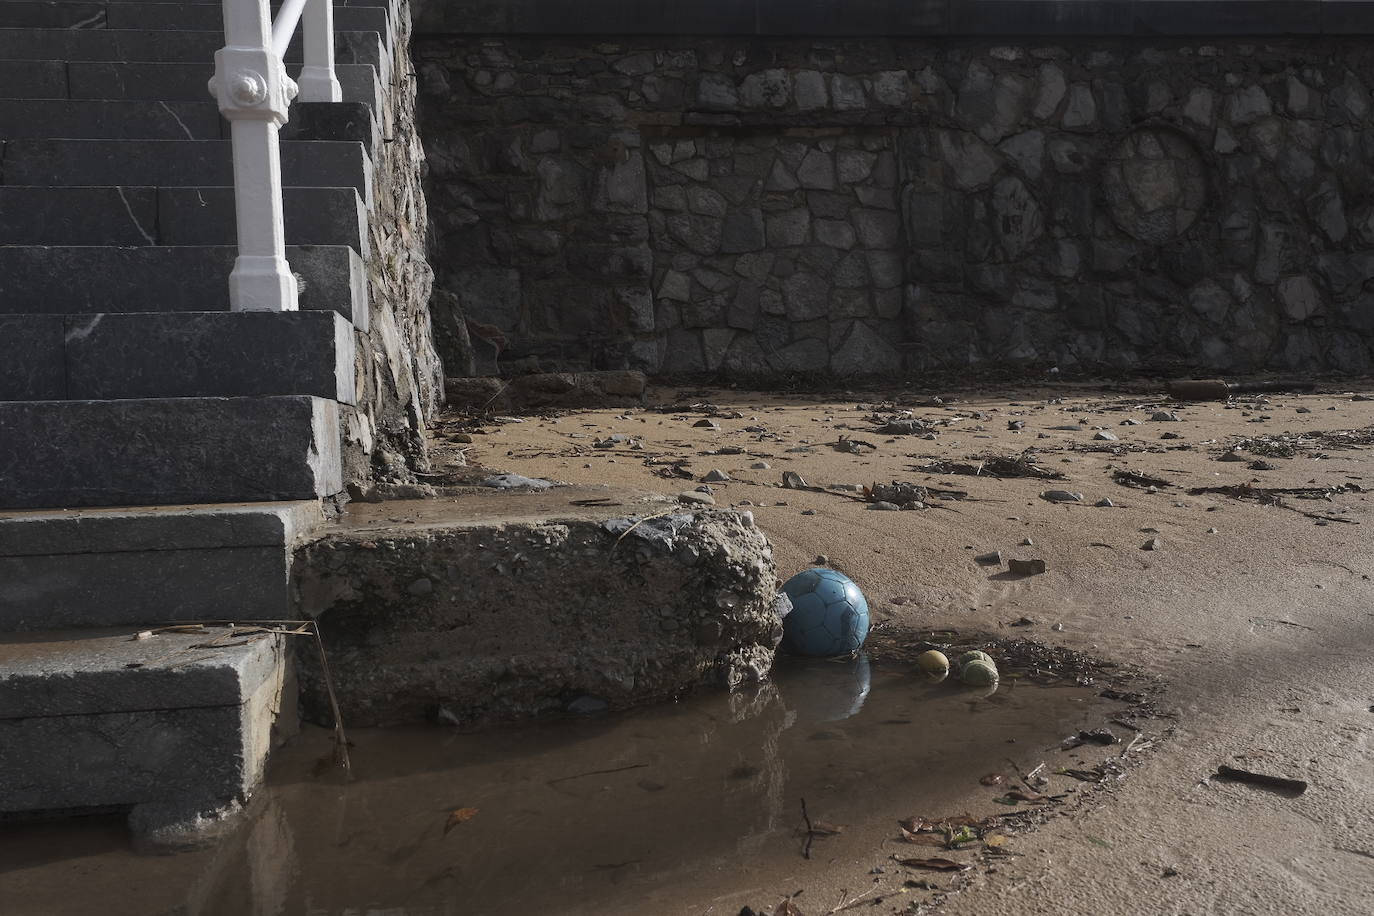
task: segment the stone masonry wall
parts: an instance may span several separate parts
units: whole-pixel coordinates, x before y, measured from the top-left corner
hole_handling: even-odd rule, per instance
[[[1096,39],[1054,44],[905,39],[660,38],[615,40],[421,35],[415,46],[438,284],[461,302],[470,322],[499,330],[481,368],[490,373],[534,356],[545,368],[639,368],[654,372],[722,371],[736,375],[918,371],[983,363],[1128,368],[1183,365],[1209,370],[1369,370],[1374,339],[1374,286],[1374,54],[1363,41],[1334,38],[1187,40]]]
[[[366,261],[370,315],[370,331],[357,333],[358,408],[344,412],[345,481],[360,484],[374,478],[390,479],[405,478],[411,468],[423,467],[425,460],[423,430],[442,400],[443,370],[432,337],[429,306],[433,276],[425,251],[428,218],[423,190],[424,152],[419,139],[415,109],[415,82],[409,56],[411,25],[409,3],[399,0],[391,8],[393,58],[382,74],[381,108],[377,114],[383,142],[374,149],[373,206],[369,216],[369,255]]]

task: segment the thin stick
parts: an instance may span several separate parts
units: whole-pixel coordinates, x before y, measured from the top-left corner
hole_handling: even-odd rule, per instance
[[[801,797],[801,811],[806,827],[806,840],[803,849],[803,857],[809,860],[811,847],[815,834],[813,826],[807,811],[806,801]]]
[[[343,726],[341,714],[324,646],[317,621],[312,620],[315,642],[319,653],[322,673],[329,699],[334,720],[334,761],[336,765],[351,773],[351,763],[348,753],[348,742]]]
[[[1142,735],[1138,730],[1137,732],[1128,744],[1123,748],[1119,754],[1119,758],[1124,758],[1142,739]]]
[[[596,775],[605,775],[618,773],[648,767],[650,764],[636,764],[614,768],[596,770],[548,780],[547,784],[551,786],[556,783]]]
[[[612,548],[612,553],[616,549],[623,540],[641,524],[645,522],[672,514],[677,510],[674,508],[650,515],[642,518],[633,523],[629,528],[618,537]]]
[[[846,901],[847,890],[842,890],[840,904],[828,911],[827,916],[833,916],[837,913],[854,907],[861,901],[875,893],[880,889],[880,885],[875,883],[875,886],[865,893],[854,898]]]

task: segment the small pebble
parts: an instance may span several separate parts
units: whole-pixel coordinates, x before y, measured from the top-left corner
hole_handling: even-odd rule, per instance
[[[998,566],[1002,565],[1003,561],[1002,555],[1000,551],[993,551],[993,552],[982,554],[975,557],[975,562],[981,565]]]
[[[813,509],[806,509],[801,511],[801,515],[806,516],[812,516],[816,515],[816,511]]]
[[[1176,413],[1165,410],[1160,410],[1152,414],[1151,420],[1159,422],[1178,422],[1180,419]]]
[[[731,481],[731,477],[725,472],[719,469],[714,469],[705,475],[702,479],[707,482],[727,482]]]
[[[1060,623],[1056,623],[1051,626],[1052,630],[1056,632],[1064,632],[1065,628],[1064,624]]]
[[[1034,546],[1034,542],[1031,538],[1027,537],[1020,542],[1020,546]]]
[[[715,505],[715,499],[711,494],[694,491],[684,491],[678,495],[678,500],[684,503],[711,506]]]
[[[1162,549],[1163,543],[1161,539],[1157,537],[1154,537],[1145,542],[1142,546],[1141,549],[1148,551],[1156,551]]]
[[[1094,440],[1101,441],[1118,441],[1118,437],[1110,432],[1104,431],[1100,431],[1093,436]]]
[[[711,419],[703,419],[693,423],[693,428],[702,428],[714,430],[719,430],[720,428],[719,424],[715,421]]]
[[[1008,568],[1013,574],[1029,576],[1042,574],[1046,572],[1047,568],[1046,562],[1042,559],[1009,559]]]
[[[894,503],[883,501],[876,501],[869,505],[869,510],[884,511],[900,511],[901,507]]]
[[[765,461],[760,461],[752,464],[750,469],[759,470],[770,469],[771,465]]]
[[[1225,462],[1246,462],[1248,459],[1234,449],[1232,449],[1220,456],[1217,460]]]
[[[1093,504],[1097,507],[1106,507],[1108,508],[1116,506],[1110,498],[1104,498]]]
[[[824,555],[818,555],[813,562],[814,562],[814,565],[823,566],[828,565],[829,561],[828,556]]]

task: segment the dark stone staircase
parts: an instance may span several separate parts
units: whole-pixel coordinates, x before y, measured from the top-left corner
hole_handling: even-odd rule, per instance
[[[287,256],[300,287],[300,312],[230,312],[227,281],[236,253],[230,133],[206,87],[223,40],[219,0],[174,3],[0,0],[0,748],[0,814],[138,806],[141,824],[212,819],[250,793],[261,775],[274,722],[293,706],[282,637],[262,637],[207,653],[194,649],[205,638],[167,633],[130,644],[133,631],[168,621],[279,619],[293,615],[289,589],[291,548],[325,522],[330,498],[342,491],[341,415],[357,402],[355,349],[368,340],[368,247],[372,183],[401,0],[335,0],[336,54],[344,102],[295,104],[281,133]],[[300,34],[287,55],[288,73],[298,71]],[[76,777],[61,762],[81,764]]]

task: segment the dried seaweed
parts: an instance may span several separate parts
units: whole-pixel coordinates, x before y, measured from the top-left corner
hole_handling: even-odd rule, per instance
[[[1038,465],[1035,449],[1029,449],[1017,455],[990,455],[973,458],[971,463],[939,460],[912,469],[924,473],[990,477],[998,479],[1027,478],[1051,480],[1066,479],[1064,474]]]

